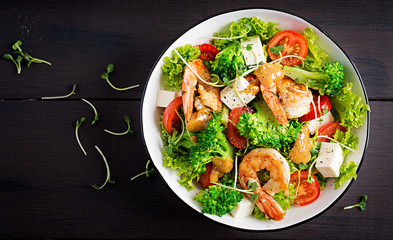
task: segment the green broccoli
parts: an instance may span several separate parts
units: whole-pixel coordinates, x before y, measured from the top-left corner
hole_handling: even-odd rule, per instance
[[[239,41],[235,41],[230,44],[224,49],[217,54],[214,61],[208,61],[206,64],[212,74],[218,75],[222,80],[226,81],[230,80],[235,79],[237,74],[243,73],[246,69],[245,63],[244,61],[240,43]]]
[[[223,132],[223,127],[220,120],[221,116],[218,112],[207,122],[207,125],[205,129],[196,133],[197,139],[197,143],[190,148],[190,159],[191,165],[194,171],[198,173],[203,173],[206,171],[205,164],[211,162],[213,157],[225,158],[229,158],[233,159],[234,153],[233,147]]]
[[[255,115],[250,113],[244,114],[239,117],[239,122],[237,125],[240,135],[245,136],[250,142],[250,144],[262,147],[274,148],[278,150],[283,153],[289,153],[289,152],[302,128],[301,124],[296,120],[290,120],[288,125],[282,125],[277,122],[266,103],[261,99],[254,103],[254,107],[256,108],[257,112]]]
[[[344,73],[343,66],[337,61],[333,63],[326,62],[321,71],[312,72],[302,69],[295,67],[284,66],[283,71],[284,69],[285,74],[295,80],[296,84],[303,84],[312,89],[319,90],[320,95],[334,96],[339,95],[340,91],[343,86]]]
[[[237,204],[239,202],[243,199],[243,195],[238,191],[232,189],[228,189],[217,185],[212,185],[214,186],[209,186],[209,188],[205,190],[201,191],[195,196],[195,200],[202,204],[202,213],[214,214],[215,215],[222,216],[231,211]]]

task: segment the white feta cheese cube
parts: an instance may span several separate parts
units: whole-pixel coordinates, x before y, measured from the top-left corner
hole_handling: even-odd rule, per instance
[[[254,36],[252,36],[245,39],[241,39],[241,46],[244,47],[243,50],[243,56],[247,66],[252,66],[257,65],[260,63],[266,63],[266,58],[264,54],[262,44],[258,35]],[[251,46],[251,50],[246,49],[249,44]]]
[[[239,218],[251,216],[252,213],[254,208],[255,203],[253,203],[246,197],[244,197],[233,209],[231,212],[231,215],[235,218]]]
[[[322,142],[318,157],[316,159],[316,169],[321,173],[323,177],[327,178],[328,177],[338,177],[339,175],[341,166],[343,163],[344,158],[343,157],[343,151],[341,147],[338,143],[324,142]]]
[[[311,135],[312,133],[313,135],[316,131],[316,127],[318,123],[318,128],[320,128],[325,125],[329,123],[334,122],[334,118],[330,111],[329,112],[321,117],[322,118],[322,122],[319,121],[319,118],[317,119],[312,120],[307,123],[308,128],[309,127]]]
[[[166,108],[171,101],[177,97],[182,95],[181,92],[174,92],[163,90],[159,90],[158,92],[156,104],[157,107],[162,107]]]
[[[235,85],[235,84],[233,84],[233,88],[228,87],[228,86],[223,89],[220,94],[220,98],[222,102],[228,106],[231,110],[237,107],[239,107],[244,106],[242,102],[239,98],[241,98],[245,104],[249,103],[251,101],[256,97],[252,93],[241,92],[246,89],[249,84],[249,83],[245,78],[241,77],[236,82],[237,92],[238,90],[239,95],[238,97],[234,89]]]

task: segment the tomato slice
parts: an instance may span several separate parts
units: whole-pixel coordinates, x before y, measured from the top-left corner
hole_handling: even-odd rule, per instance
[[[204,188],[208,188],[209,186],[214,185],[214,184],[210,182],[210,177],[212,169],[212,163],[209,163],[205,165],[206,169],[205,173],[203,173],[200,175],[199,182]]]
[[[214,60],[216,55],[219,53],[219,50],[215,47],[212,45],[205,43],[204,44],[198,45],[199,49],[201,52],[200,59],[203,60],[210,61]]]
[[[173,132],[173,128],[178,129],[176,130],[180,131],[181,124],[181,121],[178,115],[177,116],[176,110],[178,111],[182,105],[182,96],[179,96],[170,102],[164,111],[163,116],[163,124],[166,129],[171,136]]]
[[[256,112],[254,110],[247,107],[237,107],[239,108],[234,108],[230,113],[228,119],[229,117],[230,122],[228,122],[227,129],[227,133],[229,141],[236,147],[239,148],[245,148],[247,145],[247,140],[245,137],[241,136],[236,126],[237,125],[239,121],[239,117],[244,113],[252,113]]]
[[[297,190],[297,196],[293,203],[295,203],[301,206],[304,206],[309,204],[313,202],[319,197],[320,193],[320,186],[318,181],[316,177],[311,172],[311,176],[314,180],[315,181],[313,183],[309,183],[305,181],[308,179],[308,171],[301,171],[300,174],[300,185],[299,182],[299,172],[297,171],[293,173],[292,173],[290,178],[290,182],[296,185],[297,187],[299,183],[299,186]]]
[[[348,130],[338,122],[332,122],[321,127],[318,132],[318,136],[322,136],[327,136],[331,138],[333,137],[337,129],[338,129],[343,132],[345,132]],[[317,141],[324,142],[330,142],[330,140],[326,138],[320,137],[319,137],[315,140]]]
[[[315,117],[315,113],[314,106],[311,102],[310,105],[310,112],[307,114],[299,118],[299,121],[303,122],[308,121],[315,120],[313,119],[318,118],[321,116],[321,112],[323,116],[324,110],[327,114],[331,109],[332,107],[332,103],[331,101],[326,95],[322,96],[319,95],[319,93],[317,93],[313,92],[313,101],[315,105],[317,114],[317,117]],[[318,97],[320,96],[320,102],[318,102]],[[319,112],[319,108],[320,106],[320,110]]]
[[[280,54],[277,55],[270,51],[270,47],[280,46],[280,45],[284,47],[284,50],[281,51],[281,55],[284,56],[291,55],[295,55],[304,58],[306,57],[308,50],[308,46],[307,41],[300,33],[293,31],[289,30],[285,30],[280,32],[274,36],[268,45],[268,52],[269,56],[273,61],[281,57]],[[290,58],[286,58],[282,59],[280,63],[283,65],[291,66],[300,64],[301,60],[295,57]]]

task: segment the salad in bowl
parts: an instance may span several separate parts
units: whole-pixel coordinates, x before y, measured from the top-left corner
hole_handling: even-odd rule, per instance
[[[143,132],[147,148],[157,168],[173,191],[190,206],[214,220],[234,227],[257,230],[274,229],[290,226],[313,217],[334,203],[348,186],[350,180],[357,177],[357,170],[366,147],[368,135],[368,113],[370,109],[360,77],[352,63],[337,45],[313,25],[292,15],[272,10],[260,10],[254,9],[228,13],[206,20],[185,33],[170,46],[156,64],[152,72],[145,92],[142,109]]]

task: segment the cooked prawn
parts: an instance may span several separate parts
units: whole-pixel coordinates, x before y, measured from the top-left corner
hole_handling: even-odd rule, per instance
[[[187,124],[192,119],[194,104],[194,98],[196,89],[198,84],[198,93],[199,93],[197,106],[199,110],[197,111],[203,110],[207,115],[203,117],[204,121],[209,120],[208,116],[210,113],[204,109],[204,105],[214,111],[221,109],[222,104],[220,98],[220,89],[216,87],[207,84],[199,80],[192,70],[187,66],[184,73],[182,87],[182,94],[183,108]],[[207,68],[199,58],[187,64],[199,75],[199,76],[207,82],[211,82],[211,76]],[[201,130],[200,127],[195,128]],[[191,129],[188,130],[192,131]]]
[[[234,164],[234,160],[230,158],[223,158],[213,157],[212,161],[213,165],[212,170],[210,176],[210,182],[217,182],[219,178],[220,178],[226,173],[230,172],[233,168]]]
[[[277,95],[277,82],[284,78],[284,72],[280,66],[270,63],[265,63],[257,68],[254,73],[259,80],[260,84],[260,88],[263,97],[275,117],[280,124],[284,125],[288,123],[286,113]]]
[[[277,83],[278,95],[288,119],[293,119],[298,118],[306,114],[310,111],[310,106],[312,99],[312,92],[304,85],[295,84],[295,83],[291,78],[285,77]]]
[[[291,149],[289,153],[289,157],[294,163],[298,164],[302,163],[307,164],[311,159],[311,154],[310,152],[313,146],[313,141],[310,137],[310,131],[307,125],[305,123],[302,128],[302,131],[297,138],[292,149]]]
[[[258,198],[256,204],[261,211],[265,213],[269,217],[277,221],[282,220],[285,214],[280,205],[270,196],[283,190],[286,195],[289,193],[288,185],[290,180],[290,171],[288,163],[285,159],[277,150],[268,148],[257,148],[245,155],[239,166],[239,177],[241,186],[245,189],[248,189],[247,185],[248,181],[257,182],[257,189],[254,191],[258,194]],[[270,171],[270,178],[265,185],[261,186],[257,176],[257,172],[263,169]]]

